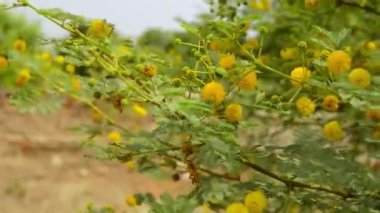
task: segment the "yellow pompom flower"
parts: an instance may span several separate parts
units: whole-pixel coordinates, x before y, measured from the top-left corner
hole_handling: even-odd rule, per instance
[[[376,50],[377,48],[377,43],[374,41],[370,41],[365,44],[367,45],[365,45],[368,50]]]
[[[326,139],[330,141],[338,141],[342,139],[344,135],[344,131],[342,129],[338,121],[331,121],[327,123],[326,123],[323,128],[323,135],[325,138]]]
[[[29,69],[25,68],[26,69],[23,69],[19,72],[17,76],[16,83],[18,86],[22,86],[26,84],[30,79],[31,78],[31,74]]]
[[[93,109],[91,109],[91,117],[94,122],[99,123],[102,121],[103,117],[99,112]]]
[[[134,160],[130,160],[124,163],[124,164],[126,167],[127,168],[130,170],[134,170],[136,167],[136,162]]]
[[[351,71],[348,77],[349,77],[349,81],[352,82],[350,83],[363,89],[364,89],[370,86],[371,82],[371,77],[370,73],[366,70],[362,68],[356,68]]]
[[[213,102],[216,106],[217,105],[221,104],[224,100],[226,96],[226,93],[223,85],[215,81],[213,81],[208,83],[202,88],[201,95],[204,100]]]
[[[20,39],[16,39],[18,40],[14,41],[13,46],[14,49],[19,52],[23,52],[25,51],[27,47],[27,43],[24,40]]]
[[[249,3],[249,7],[253,9],[261,10],[262,11],[267,11],[271,9],[271,5],[270,0],[251,0]]]
[[[144,66],[143,70],[142,70],[144,75],[148,77],[152,77],[156,75],[157,73],[157,66],[154,64],[148,64]]]
[[[245,197],[244,202],[244,203],[247,208],[248,208],[249,212],[250,213],[263,213],[267,206],[267,198],[264,193],[260,190],[259,190],[248,193]]]
[[[237,85],[240,89],[247,90],[247,91],[255,89],[255,88],[257,84],[257,76],[255,72],[253,71],[246,74],[245,74],[243,78],[239,81]]]
[[[306,97],[302,97],[298,99],[297,99],[296,103],[296,107],[298,111],[301,115],[308,116],[309,116],[315,112],[315,108],[316,106],[315,104],[310,98]]]
[[[305,7],[308,9],[312,9],[318,6],[320,2],[320,0],[305,0]]]
[[[125,198],[125,202],[128,206],[133,207],[137,206],[138,204],[137,198],[133,195],[127,195]]]
[[[138,115],[142,117],[146,117],[148,114],[148,112],[145,108],[140,105],[136,103],[135,102],[132,106],[133,111]]]
[[[345,52],[341,50],[336,50],[329,54],[327,58],[327,62],[328,70],[334,75],[340,75],[346,71],[346,70],[350,69],[351,65],[351,57]]]
[[[112,131],[108,133],[107,137],[109,141],[116,143],[120,143],[122,138],[119,132],[115,131]]]
[[[75,66],[71,64],[67,64],[65,68],[66,72],[71,73],[69,74],[74,74],[76,69],[76,67]]]
[[[328,95],[324,97],[323,102],[323,107],[326,111],[330,112],[334,112],[338,111],[339,107],[339,101],[338,97],[337,97],[334,95]]]
[[[80,91],[81,87],[81,82],[80,78],[76,77],[73,77],[71,80],[71,86],[72,90],[76,92]]]
[[[226,211],[226,213],[249,213],[248,209],[247,208],[243,203],[235,202],[227,206]]]
[[[91,22],[87,32],[88,35],[95,38],[100,38],[98,39],[104,38],[110,35],[112,28],[103,20],[98,19],[91,21]]]
[[[282,50],[281,48],[280,55],[283,60],[292,60],[297,59],[298,53],[298,52],[297,48],[283,48]]]
[[[42,53],[40,54],[40,58],[45,61],[51,61],[52,57],[51,53],[47,52]]]
[[[59,55],[55,57],[54,62],[61,65],[64,64],[65,60],[65,57],[61,55]]]
[[[231,69],[234,65],[236,63],[236,59],[234,55],[224,55],[220,57],[219,62],[219,66],[225,69]]]
[[[243,110],[240,104],[235,103],[231,103],[226,107],[224,112],[224,116],[228,121],[233,122],[239,122],[242,118],[243,114]]]
[[[6,69],[8,66],[8,61],[5,57],[1,56],[0,57],[0,71],[2,69]]]
[[[290,75],[291,79],[291,83],[295,86],[297,87],[302,85],[302,83],[304,83],[308,81],[311,75],[310,69],[309,71],[306,67],[297,67],[292,70]]]

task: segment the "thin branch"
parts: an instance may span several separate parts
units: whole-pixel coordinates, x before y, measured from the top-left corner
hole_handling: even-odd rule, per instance
[[[225,174],[221,174],[210,170],[203,167],[198,167],[198,171],[199,170],[212,176],[233,181],[240,181],[240,177],[236,177],[226,173]],[[183,161],[178,157],[166,154],[165,155],[165,156],[181,162]]]
[[[290,189],[295,188],[301,188],[313,190],[317,191],[321,191],[325,192],[339,196],[344,199],[354,198],[365,197],[369,197],[378,200],[380,200],[380,195],[376,194],[361,194],[346,192],[330,189],[320,186],[316,186],[296,181],[283,177],[280,176],[256,164],[250,162],[243,158],[240,159],[242,163],[258,172],[270,177],[283,183]]]

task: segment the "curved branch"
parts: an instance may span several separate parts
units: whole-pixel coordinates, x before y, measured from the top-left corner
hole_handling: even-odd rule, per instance
[[[290,189],[295,188],[301,188],[313,190],[317,191],[321,191],[332,194],[336,195],[344,199],[354,198],[365,197],[369,197],[378,200],[380,200],[380,195],[376,194],[363,194],[353,193],[336,190],[331,189],[320,186],[316,186],[296,181],[283,177],[280,176],[256,164],[250,162],[243,158],[239,159],[242,163],[258,172],[270,177],[283,183]]]

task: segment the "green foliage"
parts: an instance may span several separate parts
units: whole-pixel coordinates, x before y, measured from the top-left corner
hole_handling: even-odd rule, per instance
[[[150,205],[151,212],[192,212],[196,207],[208,203],[213,210],[225,209],[230,203],[243,201],[246,194],[259,189],[270,199],[266,212],[293,212],[293,207],[300,207],[299,212],[376,212],[380,205],[379,140],[380,111],[379,68],[380,51],[379,14],[380,4],[376,1],[285,0],[277,1],[210,1],[211,12],[202,16],[196,23],[182,23],[183,32],[167,32],[156,29],[149,30],[139,37],[136,43],[114,34],[96,39],[87,33],[90,21],[75,15],[68,14],[58,9],[40,10],[26,1],[22,4],[71,33],[70,37],[52,43],[54,50],[47,50],[53,55],[66,57],[63,63],[30,57],[41,50],[36,48],[20,53],[3,46],[1,51],[6,52],[14,69],[21,68],[22,61],[26,59],[31,72],[31,79],[13,94],[12,103],[22,110],[50,112],[61,105],[60,97],[69,97],[86,105],[96,114],[94,123],[77,129],[90,136],[83,144],[94,147],[94,156],[100,159],[117,160],[123,163],[133,161],[137,163],[139,172],[149,174],[159,178],[169,178],[177,174],[188,174],[194,185],[194,192],[174,198],[164,194],[159,200],[149,199],[143,201]],[[340,58],[331,61],[331,53],[337,50],[345,51],[350,59],[350,68],[337,75],[330,68],[343,66]],[[358,79],[359,83],[368,80],[370,85],[364,89],[351,80],[350,71],[353,67],[367,69],[371,79]],[[134,132],[123,121],[136,119],[125,111],[131,108],[138,116],[152,118]],[[109,139],[108,143],[97,143],[97,137],[110,129],[119,129],[121,142]],[[339,101],[336,111],[327,110],[323,99],[328,95],[335,95]],[[310,70],[310,76],[294,78],[292,71],[299,66]],[[298,98],[308,96],[314,105],[308,107],[298,103]],[[325,123],[338,120],[339,127],[327,129]],[[237,102],[242,109],[229,112],[228,106]],[[214,81],[223,86],[223,90],[217,86],[207,89],[205,85]],[[5,70],[13,80],[20,74]],[[75,65],[76,72],[67,71],[66,65]],[[303,116],[301,111],[312,109],[309,116]],[[90,207],[89,212],[101,212],[107,210],[94,210]],[[332,136],[336,141],[329,141]]]

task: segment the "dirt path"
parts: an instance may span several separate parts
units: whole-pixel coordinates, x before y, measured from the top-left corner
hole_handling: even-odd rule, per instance
[[[78,149],[78,142],[83,136],[73,134],[67,128],[89,119],[79,110],[69,110],[65,109],[52,115],[34,115],[24,114],[9,106],[0,106],[0,213],[22,213],[26,212],[35,213],[61,213],[82,212],[88,203],[92,202],[96,207],[109,204],[119,212],[147,212],[145,207],[130,209],[124,204],[123,200],[126,194],[151,192],[156,195],[165,191],[177,193],[191,190],[191,185],[187,182],[158,181],[129,170],[119,163],[103,162],[82,157],[85,151]]]

